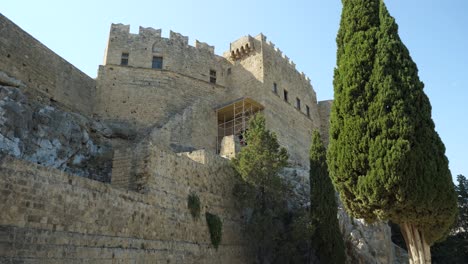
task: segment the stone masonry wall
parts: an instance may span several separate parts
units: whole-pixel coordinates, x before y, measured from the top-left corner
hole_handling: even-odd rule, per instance
[[[315,93],[308,78],[296,70],[294,64],[269,42],[264,35],[260,34],[254,37],[247,36],[231,43],[231,51],[223,54],[233,65],[228,81],[236,97],[248,96],[265,106],[263,110],[268,128],[276,133],[280,144],[287,148],[291,161],[295,162],[304,167],[309,167],[308,154],[312,130],[320,127],[320,120]],[[236,52],[241,47],[246,47],[247,43],[252,51],[233,58],[231,52]],[[284,101],[283,90],[288,90],[288,102]],[[296,108],[296,97],[301,100],[301,109]],[[275,82],[277,86],[277,94],[272,90]],[[306,105],[309,106],[309,116],[307,116]]]
[[[94,80],[63,59],[31,36],[9,20],[0,13],[0,70],[17,79],[22,81],[30,89],[56,101],[73,110],[88,114],[92,113],[94,93],[96,85]]]
[[[213,153],[216,153],[217,143],[217,119],[215,111],[213,109],[213,103],[207,104],[206,100],[199,99],[185,108],[182,113],[179,113],[175,115],[161,127],[153,130],[150,135],[151,140],[170,147],[176,152],[181,152],[190,151],[196,149],[204,149]]]
[[[150,152],[148,188],[145,194],[116,189],[107,184],[67,174],[61,171],[32,164],[9,157],[0,158],[0,230],[0,263],[191,263],[247,263],[248,256],[243,245],[240,229],[240,218],[236,213],[231,189],[234,181],[232,169],[226,166],[226,162],[215,157],[206,156],[202,159],[196,155],[198,160],[204,160],[206,164],[199,163],[188,158],[154,148]],[[204,216],[205,211],[218,214],[223,222],[223,240],[218,250],[214,249],[210,242],[209,233]],[[194,221],[187,208],[187,196],[192,191],[199,195],[202,205],[202,217]]]
[[[270,126],[277,128],[279,142],[289,150],[293,160],[297,161],[301,167],[309,167],[309,162],[308,155],[311,142],[311,135],[313,130],[319,128],[321,122],[317,106],[317,101],[315,92],[308,78],[304,74],[297,71],[293,62],[278,49],[275,49],[273,44],[265,39],[262,43],[265,76],[264,79],[264,95],[269,106],[269,110],[265,115],[269,117]],[[284,89],[288,94],[287,102],[284,97]],[[276,83],[277,93],[273,91],[274,82]],[[296,99],[300,99],[300,104],[298,107]],[[307,115],[307,106],[309,109],[309,115]],[[286,127],[290,129],[282,129]]]
[[[150,69],[126,67],[120,66],[109,65],[105,66],[100,66],[97,91],[98,99],[96,111],[101,118],[111,120],[115,119],[128,121],[139,127],[163,126],[169,119],[177,114],[181,114],[185,108],[198,101],[203,101],[208,107],[213,107],[220,101],[224,101],[227,95],[227,90],[225,87],[189,77],[173,72]],[[212,129],[216,131],[216,123]],[[212,115],[215,115],[214,109]]]
[[[170,31],[170,38],[161,38],[161,29],[146,28],[140,27],[139,34],[130,34],[130,25],[112,24],[107,48],[105,58],[104,65],[120,65],[121,61],[122,53],[129,53],[128,64],[129,67],[145,68],[152,68],[152,60],[153,56],[158,56],[163,58],[162,69],[179,73],[197,79],[205,81],[210,81],[210,70],[216,71],[216,83],[220,85],[225,85],[225,74],[228,63],[224,58],[214,54],[214,47],[202,42],[195,41],[195,46],[189,46],[187,37],[175,32]]]
[[[291,161],[301,166],[308,166],[308,151],[312,129],[321,128],[321,120],[314,91],[309,78],[297,71],[293,62],[283,54],[261,34],[254,37],[246,36],[239,39],[230,44],[230,50],[224,54],[224,58],[214,54],[214,48],[203,43],[196,42],[195,48],[188,45],[188,38],[172,31],[169,38],[161,38],[161,30],[140,27],[139,34],[130,34],[128,25],[113,24],[106,53],[105,65],[100,67],[98,81],[98,95],[97,114],[105,119],[116,119],[133,122],[137,127],[151,127],[153,140],[163,142],[177,151],[203,148],[209,150],[214,150],[216,146],[216,119],[215,112],[209,110],[242,97],[250,97],[263,105],[268,128],[277,134],[279,142],[288,149]],[[151,69],[152,56],[163,56],[163,69]],[[217,84],[210,83],[208,74],[210,69],[217,70]],[[122,53],[129,53],[128,66],[120,66]],[[288,91],[288,102],[283,99],[283,89]],[[296,107],[296,98],[300,99],[302,106]],[[273,83],[277,84],[277,93],[273,92]],[[295,128],[284,130],[285,126]],[[307,106],[310,112],[307,116]]]

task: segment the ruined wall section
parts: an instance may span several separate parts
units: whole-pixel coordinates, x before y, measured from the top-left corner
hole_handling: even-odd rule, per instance
[[[0,222],[1,248],[0,263],[15,263],[25,261],[32,263],[84,263],[226,263],[230,264],[247,263],[250,258],[245,249],[240,230],[240,219],[235,212],[231,188],[234,184],[233,173],[225,163],[208,158],[198,159],[208,161],[205,165],[194,161],[187,157],[181,157],[176,154],[155,149],[151,152],[151,158],[148,164],[151,188],[144,194],[116,189],[107,184],[67,174],[63,172],[7,157],[0,160]],[[223,221],[223,239],[218,251],[211,245],[208,228],[204,216],[205,211],[217,214]],[[200,197],[202,205],[202,214],[200,219],[194,221],[187,207],[187,195],[191,192],[196,192]]]
[[[17,79],[22,81],[27,87],[28,91],[39,94],[62,104],[66,107],[72,110],[87,114],[92,113],[94,94],[96,85],[94,80],[66,61],[9,20],[0,13],[0,70]]]
[[[193,47],[188,44],[188,37],[182,35],[176,32],[170,31],[170,38],[161,38],[161,29],[146,28],[140,27],[138,35],[130,33],[130,25],[112,24],[107,48],[105,58],[104,65],[121,65],[122,53],[128,53],[128,66],[139,68],[152,68],[152,64],[153,56],[163,57],[162,70],[174,72],[207,82],[210,82],[210,70],[216,71],[216,84],[225,86],[225,73],[228,66],[224,58],[214,54],[214,47],[202,42],[196,40]]]

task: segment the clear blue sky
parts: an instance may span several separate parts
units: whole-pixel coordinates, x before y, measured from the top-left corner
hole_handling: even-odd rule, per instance
[[[333,98],[332,82],[336,48],[335,39],[338,28],[342,2],[338,0],[268,1],[246,0],[230,1],[211,1],[207,0],[191,1],[166,0],[100,1],[95,0],[67,1],[14,0],[1,2],[0,12],[57,53],[92,77],[96,77],[98,64],[102,64],[104,52],[111,23],[131,24],[131,32],[138,32],[138,26],[162,28],[164,37],[171,30],[187,35],[191,45],[196,39],[216,46],[215,52],[221,54],[228,49],[229,43],[244,35],[255,35],[261,32],[297,64],[297,68],[309,76],[320,100]],[[388,9],[396,19],[400,29],[400,35],[418,66],[421,80],[425,83],[425,90],[431,100],[436,128],[445,143],[453,177],[459,174],[468,175],[467,143],[468,117],[468,33],[468,0],[433,1],[413,0],[387,0]]]

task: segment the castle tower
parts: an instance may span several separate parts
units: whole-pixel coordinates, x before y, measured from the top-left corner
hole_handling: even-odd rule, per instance
[[[261,34],[254,37],[247,35],[231,43],[230,48],[222,57],[215,54],[213,46],[197,41],[191,46],[187,37],[171,31],[169,39],[161,37],[161,30],[140,27],[138,34],[132,34],[128,25],[112,24],[104,64],[100,66],[97,81],[97,101],[96,114],[103,119],[122,122],[142,132],[146,131],[151,138],[167,145],[176,151],[188,151],[201,148],[218,153],[223,136],[230,135],[239,135],[248,122],[248,116],[259,111],[263,111],[268,127],[278,135],[279,142],[288,149],[292,162],[304,167],[308,167],[308,150],[312,130],[322,127],[315,93],[308,77],[296,70],[295,64]],[[240,102],[246,102],[257,107],[249,112],[249,108],[243,108],[241,118],[236,118],[240,112]],[[233,128],[226,127],[231,121]]]

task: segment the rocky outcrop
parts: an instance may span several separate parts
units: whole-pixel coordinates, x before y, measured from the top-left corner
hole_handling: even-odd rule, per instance
[[[112,128],[89,119],[79,114],[65,111],[52,103],[44,105],[44,101],[32,99],[22,91],[24,86],[21,82],[0,73],[0,155],[6,154],[49,167],[57,168],[74,174],[105,182],[110,181],[112,150],[109,140],[105,136],[112,136]]]
[[[388,224],[383,222],[368,224],[362,219],[354,219],[347,214],[341,203],[339,203],[338,217],[341,231],[344,237],[345,244],[348,263],[357,264],[393,264],[408,263],[408,257],[406,251],[394,244],[391,239],[391,230]]]
[[[394,244],[391,239],[391,230],[388,224],[383,222],[372,224],[368,224],[364,221],[360,219],[354,219],[347,214],[342,204],[339,202],[338,213],[338,218],[341,232],[342,232],[346,248],[347,262],[351,264],[399,264],[408,263],[408,257],[407,252]],[[309,171],[303,168],[297,167],[284,168],[281,175],[285,180],[286,178],[293,189],[295,199],[291,200],[293,207],[310,206],[310,194]]]
[[[281,171],[280,176],[285,179],[288,184],[292,189],[293,197],[295,199],[290,199],[291,206],[294,208],[309,207],[310,205],[310,191],[309,174],[309,170],[299,167],[286,167]]]

